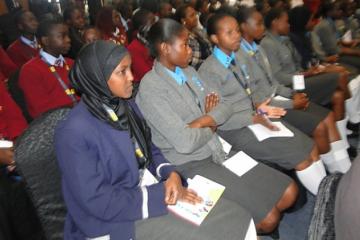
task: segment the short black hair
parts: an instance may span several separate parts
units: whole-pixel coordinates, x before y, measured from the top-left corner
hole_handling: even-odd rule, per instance
[[[16,12],[14,16],[14,20],[16,24],[17,25],[22,23],[24,14],[30,11],[26,10],[20,9],[20,10]]]
[[[181,23],[181,19],[185,18],[187,8],[192,7],[192,6],[188,4],[185,4],[181,5],[178,9],[177,7],[176,11],[174,15],[174,19],[178,22]]]
[[[78,7],[69,7],[65,8],[65,9],[63,13],[63,18],[64,22],[69,21],[67,20],[71,20],[72,14],[77,10],[81,12],[82,10]]]
[[[273,21],[276,19],[279,19],[286,11],[284,9],[276,8],[272,8],[265,17],[264,24],[265,22],[265,27],[268,29],[270,29]]]
[[[222,12],[224,13],[216,13],[210,17],[207,23],[207,33],[209,37],[212,35],[216,35],[216,34],[218,30],[218,22],[225,18],[226,17],[233,17],[232,15]]]
[[[245,23],[251,17],[253,13],[257,12],[256,8],[252,7],[241,6],[238,10],[237,13],[236,18],[239,24]]]
[[[48,36],[52,28],[56,25],[64,24],[64,23],[61,19],[57,18],[44,18],[40,23],[37,30],[36,36],[39,40],[41,37],[45,37]]]
[[[289,20],[290,28],[292,32],[305,32],[306,30],[306,26],[312,15],[311,11],[305,6],[303,4],[302,6],[298,6],[294,8],[289,11]]]
[[[145,25],[147,22],[147,16],[150,14],[152,14],[152,12],[146,9],[140,9],[133,15],[132,20],[132,24],[133,30],[139,30],[140,27]]]
[[[158,45],[164,42],[167,43],[171,43],[179,34],[185,30],[186,30],[184,26],[172,19],[167,18],[163,18],[158,21],[151,27],[147,36],[148,45],[150,49],[150,52],[153,57],[158,57],[159,55],[158,49]]]

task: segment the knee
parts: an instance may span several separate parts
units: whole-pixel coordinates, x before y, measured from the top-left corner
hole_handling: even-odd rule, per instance
[[[281,217],[279,210],[274,207],[260,223],[258,224],[257,225],[258,230],[264,233],[269,233],[275,230],[278,225],[280,221],[280,217]]]
[[[338,103],[344,102],[345,101],[345,97],[344,92],[340,90],[336,90],[333,95],[333,100]]]
[[[315,144],[309,155],[307,159],[306,159],[300,163],[295,167],[295,170],[300,171],[301,171],[307,168],[312,165],[312,163],[318,160],[319,160],[319,151],[316,145]]]
[[[314,131],[314,135],[321,136],[323,136],[327,134],[327,128],[325,122],[320,122],[317,126]]]

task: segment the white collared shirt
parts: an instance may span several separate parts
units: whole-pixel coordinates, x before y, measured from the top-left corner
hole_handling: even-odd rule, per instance
[[[63,56],[61,55],[57,58],[41,49],[40,51],[40,55],[45,61],[51,65],[56,65],[56,62],[60,60],[61,62],[59,66],[63,67],[65,60]]]
[[[20,39],[23,43],[32,48],[37,49],[38,44],[37,41],[36,37],[34,37],[34,40],[30,40],[23,36],[20,36]]]

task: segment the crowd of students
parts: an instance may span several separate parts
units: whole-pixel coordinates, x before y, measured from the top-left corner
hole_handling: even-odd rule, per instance
[[[358,192],[354,186],[359,179],[357,151],[349,145],[348,138],[358,137],[360,117],[360,34],[360,2],[347,0],[325,1],[306,1],[302,4],[281,0],[234,1],[230,4],[225,1],[208,0],[176,1],[145,0],[141,1],[122,0],[111,5],[89,10],[88,20],[82,4],[71,3],[60,13],[35,16],[30,10],[18,9],[13,19],[21,35],[5,49],[0,47],[0,140],[16,141],[32,121],[50,110],[65,107],[73,108],[67,118],[58,125],[55,132],[55,147],[62,178],[63,195],[68,212],[64,229],[64,239],[256,239],[256,235],[275,235],[283,213],[294,205],[299,195],[299,184],[315,196],[323,179],[329,174],[340,172],[344,175],[336,196],[335,222],[337,240],[357,239],[360,227]],[[10,239],[42,235],[34,211],[24,191],[24,182],[8,178],[8,174],[16,174],[16,161],[13,148],[0,148],[0,162],[3,170],[0,176],[0,213],[11,202],[20,204],[19,210],[36,220],[25,219],[8,209],[0,215],[0,235]],[[226,189],[219,203],[200,227],[191,226],[167,211],[167,205],[173,205],[179,200],[194,204],[203,201],[183,180],[198,174],[222,184]],[[259,163],[240,178],[222,165],[224,160],[242,150]],[[272,131],[279,130],[273,122],[280,122],[294,133],[292,137],[278,137],[259,141],[248,126],[259,124]],[[160,182],[147,187],[140,184],[147,168]],[[294,89],[294,76],[303,76],[305,89]],[[230,153],[225,153],[220,137],[232,146]],[[26,228],[26,221],[32,222],[31,227]]]

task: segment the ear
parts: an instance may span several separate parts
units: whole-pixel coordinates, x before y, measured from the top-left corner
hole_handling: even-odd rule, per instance
[[[244,22],[240,24],[240,30],[241,32],[245,32],[249,29],[246,28],[248,28],[247,23]]]
[[[163,41],[160,45],[160,52],[164,54],[164,55],[168,55],[170,52],[170,50],[168,44],[167,44],[164,42]]]
[[[219,42],[217,36],[215,34],[211,34],[213,35],[210,35],[210,41],[216,45],[218,45]]]

